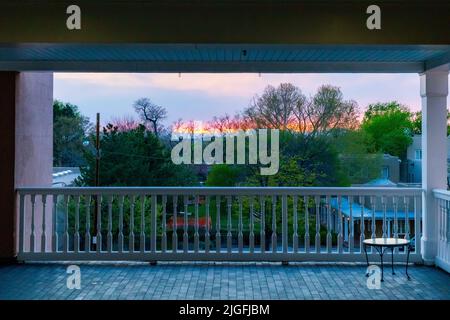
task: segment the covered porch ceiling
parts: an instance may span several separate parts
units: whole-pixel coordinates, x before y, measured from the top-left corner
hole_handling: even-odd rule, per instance
[[[289,45],[269,44],[265,45],[253,44],[76,44],[70,43],[58,44],[40,43],[28,44],[0,44],[0,69],[22,71],[46,71],[135,72],[281,72],[312,72],[316,73],[346,72],[415,73],[425,71],[450,62],[450,45]]]
[[[422,72],[450,62],[450,40],[449,23],[450,5],[449,1],[389,0],[376,1],[381,10],[382,27],[378,30],[370,30],[366,27],[367,7],[373,3],[369,0],[211,0],[204,1],[168,0],[103,0],[99,1],[79,0],[81,23],[79,31],[66,28],[67,7],[73,3],[67,0],[28,1],[5,1],[0,4],[0,70],[29,71],[152,72],[377,72]]]

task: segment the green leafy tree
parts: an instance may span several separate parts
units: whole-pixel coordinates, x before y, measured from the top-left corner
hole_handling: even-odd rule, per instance
[[[339,153],[333,145],[333,141],[329,138],[333,132],[345,129],[355,129],[358,125],[358,111],[356,102],[344,100],[343,94],[339,88],[329,85],[321,85],[313,97],[307,98],[299,88],[289,83],[283,83],[277,87],[267,86],[261,96],[256,96],[248,108],[244,109],[243,116],[247,123],[252,123],[255,128],[269,128],[282,130],[280,134],[280,165],[279,172],[272,177],[260,176],[258,166],[249,166],[247,183],[264,186],[270,185],[283,186],[332,185],[348,185],[350,181],[343,171],[340,165]]]
[[[422,112],[418,111],[420,112],[417,112],[413,113],[412,119],[413,129],[413,133],[416,134],[420,135],[422,132]],[[448,112],[447,115],[447,136],[449,136],[450,134],[450,127],[449,122],[450,116],[450,112]]]
[[[80,166],[85,164],[83,142],[91,126],[87,117],[83,116],[79,111],[77,106],[70,103],[66,103],[56,100],[53,102],[53,166],[66,166],[71,167]]]
[[[371,104],[365,113],[361,127],[366,137],[366,144],[369,152],[374,153],[381,152],[396,156],[402,159],[406,158],[406,152],[407,148],[412,142],[413,123],[411,119],[412,115],[408,108],[399,104],[395,102]]]
[[[209,186],[224,186],[222,187],[230,186],[234,186],[237,184],[239,175],[239,169],[234,166],[229,165],[225,164],[217,164],[212,166],[210,171],[207,176],[206,185]]]
[[[142,125],[127,131],[119,131],[117,127],[110,124],[104,128],[101,137],[101,155],[99,175],[100,175],[100,185],[105,186],[136,186],[193,185],[198,182],[195,175],[187,166],[173,164],[170,158],[170,153],[159,140],[154,133],[150,132]],[[76,182],[80,185],[94,185],[95,173],[95,153],[86,151],[85,154],[87,166],[81,168],[81,178]],[[94,140],[93,135],[90,139]]]
[[[277,182],[277,185],[286,185],[279,183],[283,181],[289,186],[343,186],[348,184],[348,179],[343,173],[340,166],[339,154],[329,137],[325,135],[310,136],[306,134],[302,134],[295,132],[288,131],[280,133],[280,164],[279,177],[276,175],[272,176],[273,182]],[[297,167],[297,174],[295,174],[295,164]]]
[[[420,135],[422,132],[422,114],[420,111],[412,114],[412,129],[414,134]]]
[[[340,165],[343,174],[347,176],[350,184],[358,184],[365,183],[378,177],[380,173],[382,164],[382,153],[368,153],[365,143],[366,138],[364,130],[357,129],[359,130],[340,130],[335,132],[332,139],[332,143],[339,153]]]
[[[312,172],[308,170],[300,165],[303,159],[299,156],[289,157],[282,155],[280,158],[280,167],[279,172],[275,175],[269,177],[268,186],[313,186],[319,177],[319,174],[316,172]]]
[[[279,170],[277,174],[270,176],[260,176],[259,165],[246,166],[248,170],[246,183],[249,185],[272,186],[343,186],[348,185],[349,181],[341,169],[340,164],[339,155],[328,136],[309,136],[293,131],[280,131],[280,157]]]

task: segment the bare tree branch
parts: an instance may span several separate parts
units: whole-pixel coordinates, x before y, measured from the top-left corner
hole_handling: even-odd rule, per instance
[[[167,117],[167,112],[165,108],[161,106],[155,104],[148,98],[139,98],[133,105],[134,109],[138,114],[141,119],[145,122],[149,122],[152,124],[153,130],[157,137],[160,130],[161,121]]]

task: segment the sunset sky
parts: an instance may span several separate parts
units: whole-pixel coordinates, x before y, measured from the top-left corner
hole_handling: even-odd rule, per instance
[[[178,119],[204,121],[227,113],[232,115],[248,106],[253,96],[262,92],[267,85],[278,85],[283,82],[290,82],[299,87],[308,96],[314,94],[320,85],[329,84],[340,87],[346,99],[356,100],[362,112],[370,103],[396,100],[414,110],[420,110],[419,79],[418,74],[260,74],[179,74],[109,73],[55,73],[54,98],[78,105],[81,112],[93,121],[97,112],[101,113],[102,123],[121,116],[136,116],[132,106],[134,101],[141,97],[148,97],[155,103],[168,109],[168,117],[164,124],[169,125]]]

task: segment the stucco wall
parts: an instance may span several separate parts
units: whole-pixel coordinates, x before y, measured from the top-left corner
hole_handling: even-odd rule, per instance
[[[407,182],[414,183],[418,183],[422,182],[422,160],[416,159],[415,155],[415,151],[419,149],[422,150],[422,135],[414,135],[412,144],[407,148]],[[450,136],[447,136],[447,159],[450,159]]]

